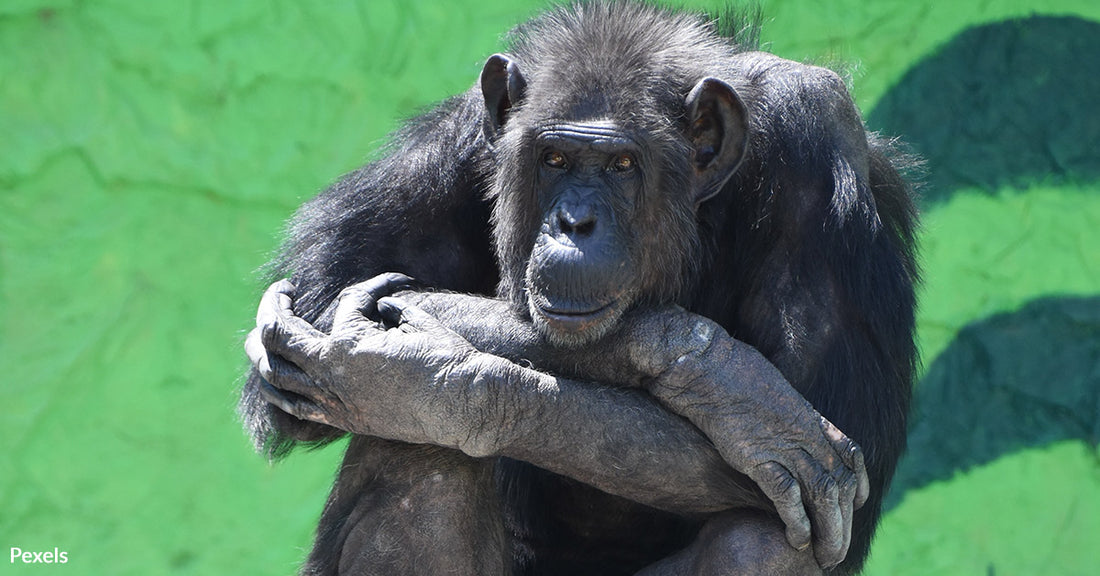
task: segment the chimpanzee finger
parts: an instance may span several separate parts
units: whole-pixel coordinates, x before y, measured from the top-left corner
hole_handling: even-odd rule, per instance
[[[267,401],[287,413],[300,419],[331,425],[332,423],[325,412],[316,404],[309,400],[297,395],[277,389],[265,380],[260,386],[261,396]]]
[[[376,300],[369,290],[360,283],[343,289],[337,297],[337,306],[334,314],[332,331],[335,335],[339,329],[348,328],[357,328],[376,325]]]
[[[871,492],[869,477],[866,468],[864,454],[857,444],[852,451],[855,467],[857,486],[854,502],[855,509],[861,508],[866,503],[869,498]]]
[[[387,297],[379,300],[378,307],[379,312],[386,324],[406,333],[414,333],[419,332],[429,334],[435,341],[437,345],[450,347],[454,353],[473,349],[472,345],[459,335],[448,328],[435,317],[413,304],[399,297]]]
[[[854,514],[854,510],[863,505],[869,495],[869,481],[867,477],[862,451],[856,443],[842,433],[823,416],[821,420],[824,432],[839,459],[830,471],[839,489],[839,502],[840,526],[842,530],[842,541],[839,554],[840,561],[846,556],[851,544]]]
[[[821,421],[823,431],[835,451],[840,457],[846,467],[852,472],[856,487],[854,498],[854,505],[856,509],[861,507],[870,496],[870,486],[869,479],[866,469],[864,455],[858,444],[848,437],[834,425],[822,416]]]
[[[839,505],[841,519],[842,537],[842,544],[840,550],[840,562],[845,558],[850,548],[853,528],[852,524],[854,519],[854,496],[857,489],[855,482],[849,482],[846,484],[840,483],[841,487]]]
[[[419,290],[424,288],[424,284],[418,280],[398,272],[388,272],[375,277],[368,281],[378,288],[372,288],[372,292],[378,300],[379,299],[406,290]]]
[[[296,296],[297,287],[288,279],[284,278],[273,283],[265,292],[270,293],[281,293],[292,299]]]
[[[385,273],[346,288],[339,294],[335,318],[335,323],[345,326],[356,323],[360,323],[365,320],[378,321],[377,300],[403,290],[410,289],[419,286],[417,282],[404,274],[396,273]]]
[[[293,299],[297,288],[287,280],[283,279],[274,283],[265,290],[258,307],[256,320],[257,326],[284,317],[296,317],[292,309]]]
[[[265,381],[280,388],[301,393],[310,391],[315,388],[306,373],[296,366],[265,348],[260,335],[261,330],[257,328],[250,332],[245,344],[246,352],[255,369]]]
[[[378,305],[379,314],[387,326],[394,327],[406,332],[413,332],[450,333],[448,329],[436,318],[418,307],[399,297],[386,297],[379,300]]]
[[[804,550],[811,542],[811,523],[803,503],[802,491],[797,480],[784,466],[774,461],[768,461],[751,469],[748,474],[757,484],[772,502],[786,527],[786,537],[791,546],[799,550]]]
[[[268,354],[261,341],[260,332],[260,328],[254,328],[248,335],[245,342],[245,351],[254,369],[262,375],[270,370],[270,366],[268,360]]]
[[[385,325],[407,333],[418,332],[435,332],[444,329],[437,319],[417,307],[398,297],[387,297],[380,300],[378,304],[378,311]]]
[[[295,314],[292,308],[293,302],[292,298],[296,288],[289,281],[284,279],[272,284],[265,292],[258,307],[256,322],[257,327],[266,330],[273,330],[286,336],[303,337],[314,339],[323,339],[325,334],[316,329],[309,323]]]
[[[824,568],[831,568],[842,561],[847,551],[844,523],[845,519],[841,508],[840,487],[836,479],[809,454],[803,451],[801,461],[797,467],[799,471],[799,478],[804,488],[803,499],[809,512],[813,531],[814,554],[819,564]]]
[[[268,383],[280,389],[300,394],[316,393],[317,389],[312,379],[298,367],[278,355],[269,353],[268,360],[270,367],[270,375],[264,378]]]
[[[279,355],[301,368],[308,370],[324,347],[327,336],[302,319],[293,315],[288,304],[279,300],[275,305],[278,309],[261,311],[258,317],[259,342],[267,352]],[[261,308],[270,303],[261,303]]]

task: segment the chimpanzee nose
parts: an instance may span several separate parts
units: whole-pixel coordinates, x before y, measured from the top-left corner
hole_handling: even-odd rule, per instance
[[[597,222],[597,217],[595,208],[589,204],[580,205],[561,205],[555,211],[552,225],[556,228],[554,236],[564,236],[577,239],[589,237],[595,230]]]

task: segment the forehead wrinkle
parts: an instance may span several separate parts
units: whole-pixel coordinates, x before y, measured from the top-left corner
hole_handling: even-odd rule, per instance
[[[562,139],[584,144],[589,148],[624,148],[635,149],[640,148],[639,137],[610,120],[597,120],[589,122],[549,121],[536,127],[536,139],[541,142],[550,142]]]

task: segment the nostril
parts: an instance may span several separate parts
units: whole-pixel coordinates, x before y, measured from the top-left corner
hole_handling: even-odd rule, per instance
[[[583,221],[577,223],[572,227],[575,233],[580,236],[590,236],[594,231],[596,223],[595,218],[588,218]]]
[[[571,218],[565,213],[559,212],[557,216],[558,229],[561,233],[569,235],[573,233],[573,227],[571,223]]]
[[[597,219],[594,211],[590,209],[585,209],[579,216],[571,210],[564,208],[560,208],[555,212],[552,227],[554,233],[567,237],[575,237],[579,238],[591,236],[596,230]]]

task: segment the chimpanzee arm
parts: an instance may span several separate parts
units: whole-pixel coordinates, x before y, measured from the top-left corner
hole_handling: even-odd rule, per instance
[[[401,295],[468,340],[476,349],[518,362],[523,361],[540,370],[577,379],[645,389],[663,405],[698,427],[715,445],[724,459],[762,488],[788,526],[788,541],[798,549],[810,541],[812,516],[816,550],[842,559],[851,537],[852,508],[858,509],[868,499],[869,483],[861,449],[812,407],[756,349],[731,337],[715,322],[675,306],[637,311],[625,317],[616,333],[583,347],[566,349],[546,343],[527,320],[519,318],[508,303],[474,296],[436,293],[405,293]]]
[[[253,362],[266,381],[264,395],[289,414],[364,435],[454,448],[475,457],[506,456],[526,461],[616,494],[651,506],[683,514],[713,512],[734,507],[767,508],[767,502],[748,479],[730,469],[708,440],[693,425],[661,408],[645,393],[553,377],[478,350],[421,309],[394,297],[374,301],[361,284],[345,289],[338,299],[330,335],[322,333],[291,312],[293,287],[284,281],[272,286],[262,299],[257,324],[246,345]],[[370,302],[384,321],[370,320],[359,311]]]
[[[508,303],[469,295],[431,293],[404,293],[402,297],[422,308],[484,352],[527,363],[540,370],[581,380],[644,388],[665,407],[686,418],[706,434],[726,460],[761,487],[788,526],[788,541],[798,549],[810,541],[811,531],[822,557],[842,559],[851,537],[852,508],[859,508],[868,499],[869,483],[860,448],[824,418],[784,379],[777,369],[752,347],[731,337],[714,322],[674,306],[634,312],[622,320],[618,332],[584,347],[566,349],[546,343],[535,331],[530,321],[519,318]]]
[[[480,89],[474,88],[407,122],[372,161],[344,177],[300,207],[288,225],[286,238],[275,258],[265,268],[271,282],[289,276],[296,284],[295,313],[326,332],[331,324],[331,302],[343,288],[390,270],[400,270],[437,289],[492,294],[498,281],[489,235],[490,202],[485,199],[484,183],[487,150],[481,127],[485,107]],[[339,438],[347,432],[293,417],[268,403],[260,394],[262,378],[252,369],[243,387],[238,410],[258,449],[273,460],[287,455],[299,442],[314,445]]]
[[[674,307],[627,316],[619,333],[583,349],[563,350],[541,341],[529,322],[518,318],[506,302],[456,294],[406,293],[405,297],[445,319],[478,349],[556,372],[628,386],[644,386],[663,403],[711,433],[724,457],[764,489],[789,527],[788,538],[798,548],[810,543],[810,513],[819,538],[832,537],[845,542],[851,518],[842,514],[837,493],[819,503],[808,489],[824,475],[850,480],[852,493],[843,496],[858,507],[866,497],[866,479],[858,449],[812,410],[767,361],[753,349],[729,337],[712,322]],[[663,415],[643,397],[550,376],[498,361],[479,371],[479,389],[497,390],[494,380],[503,380],[505,390],[464,396],[459,403],[436,410],[478,411],[481,424],[458,417],[443,420],[472,427],[456,432],[471,438],[491,438],[484,446],[479,439],[456,447],[475,455],[503,455],[523,460],[631,499],[678,512],[695,511],[699,504],[728,506],[745,496],[726,493],[709,502],[694,481],[714,476],[694,459],[711,451],[690,446],[699,439],[683,432],[683,423],[670,415]],[[371,422],[373,406],[354,406],[371,400],[346,387],[361,368],[347,369],[336,379],[320,378],[324,391],[305,385],[308,395],[318,403],[282,401],[287,411],[353,431],[433,443],[443,441],[410,436],[400,427],[381,433]],[[373,310],[386,282],[385,275],[344,291],[339,307]],[[278,330],[271,330],[264,343],[271,351],[280,349]],[[369,390],[378,404],[389,391],[374,385]],[[351,406],[326,407],[325,392],[340,396],[330,401]],[[292,321],[285,310],[275,310],[276,323]],[[299,377],[291,389],[302,393],[305,378]],[[500,408],[510,413],[485,417],[484,412]],[[668,475],[666,465],[677,465],[678,475]],[[805,508],[799,484],[808,487]],[[308,371],[326,367],[298,365]],[[435,354],[452,354],[450,350],[436,349]],[[749,485],[744,478],[736,478],[739,486]],[[358,335],[367,338],[376,326]],[[508,401],[484,402],[502,396]],[[760,504],[757,496],[744,503]],[[629,437],[616,431],[633,430]],[[468,406],[471,400],[484,406]]]

